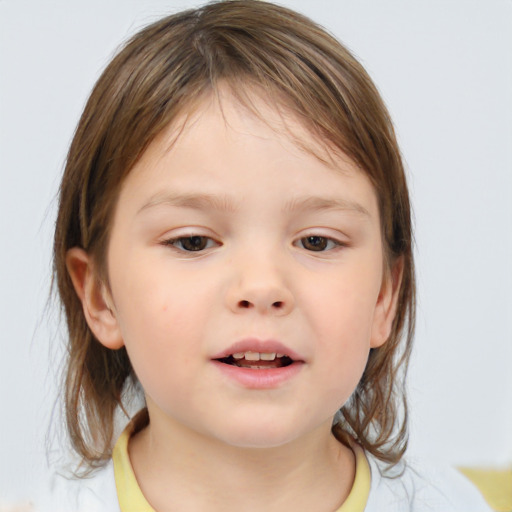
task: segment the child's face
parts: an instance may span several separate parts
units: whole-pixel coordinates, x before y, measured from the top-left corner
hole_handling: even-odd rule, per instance
[[[382,244],[376,195],[367,177],[348,160],[336,159],[336,170],[296,147],[282,128],[282,120],[260,100],[255,100],[262,117],[273,126],[273,130],[224,94],[221,109],[216,101],[207,99],[169,149],[177,128],[172,127],[153,142],[123,184],[113,223],[108,256],[112,308],[118,334],[117,342],[103,341],[111,347],[124,344],[146,395],[152,423],[183,427],[235,446],[277,446],[315,431],[328,431],[335,413],[352,394],[364,370],[370,348],[381,345],[388,335],[393,313],[392,290],[384,277]],[[238,364],[263,368],[241,368],[230,355],[241,352],[266,352],[270,360],[275,353],[293,356],[293,365],[278,367],[286,359],[258,362],[239,358]],[[312,145],[313,141],[298,123],[288,119],[289,126]]]

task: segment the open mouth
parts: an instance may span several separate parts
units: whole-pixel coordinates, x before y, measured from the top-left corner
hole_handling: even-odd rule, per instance
[[[217,361],[228,365],[251,369],[268,369],[285,367],[290,365],[295,361],[286,355],[278,353],[264,353],[247,351],[247,352],[234,353],[226,357],[217,359]]]

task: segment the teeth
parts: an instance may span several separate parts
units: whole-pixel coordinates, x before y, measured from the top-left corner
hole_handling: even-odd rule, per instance
[[[239,360],[244,358],[248,361],[257,361],[261,360],[266,361],[272,361],[276,359],[276,357],[283,357],[285,354],[267,353],[261,353],[248,351],[246,352],[235,353],[232,355],[235,360]]]

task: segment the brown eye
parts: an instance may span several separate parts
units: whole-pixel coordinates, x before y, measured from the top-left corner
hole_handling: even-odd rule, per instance
[[[191,236],[193,237],[182,238],[181,241],[182,246],[185,250],[192,251],[198,251],[202,250],[206,247],[208,239],[206,237],[198,236]]]
[[[208,247],[211,241],[208,237],[195,235],[195,236],[186,237],[182,237],[171,241],[174,246],[187,251],[194,252],[201,251]]]
[[[307,250],[312,251],[324,251],[328,246],[331,240],[325,237],[319,236],[309,236],[307,237],[301,238],[301,243],[303,247]]]

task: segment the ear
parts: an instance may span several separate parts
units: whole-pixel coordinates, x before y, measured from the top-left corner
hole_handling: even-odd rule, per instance
[[[76,247],[68,250],[66,257],[66,266],[76,292],[82,303],[83,311],[88,325],[98,341],[108,348],[113,349],[120,349],[124,344],[114,310],[112,298],[106,286],[99,278],[90,257],[83,249]]]
[[[396,313],[398,298],[402,280],[404,264],[403,257],[399,257],[391,269],[387,271],[383,279],[375,310],[370,343],[371,348],[377,348],[383,345],[389,338]]]

